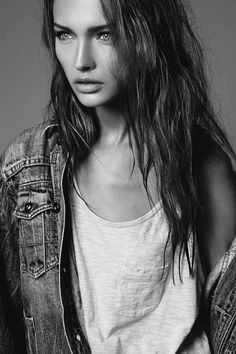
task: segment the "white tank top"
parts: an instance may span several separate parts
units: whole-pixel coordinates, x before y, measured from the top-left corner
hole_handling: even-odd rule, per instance
[[[189,334],[198,317],[201,292],[199,273],[195,263],[194,275],[190,276],[186,256],[181,259],[181,268],[182,282],[179,278],[179,248],[177,248],[174,263],[174,283],[172,274],[173,266],[170,241],[167,245],[168,229],[167,223],[160,203],[145,215],[135,220],[124,222],[110,222],[99,217],[91,210],[79,196],[78,186],[70,191],[72,217],[73,243],[79,279],[86,333],[93,354],[164,354],[185,353],[203,354],[210,353],[208,341],[203,330],[187,348],[179,350],[181,345]],[[191,243],[190,239],[189,250],[191,255]]]

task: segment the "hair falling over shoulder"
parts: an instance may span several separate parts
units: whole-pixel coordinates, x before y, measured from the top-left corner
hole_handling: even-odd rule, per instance
[[[137,162],[143,176],[143,182],[148,194],[147,180],[151,168],[155,169],[163,209],[167,218],[174,257],[176,246],[180,245],[182,252],[187,256],[190,272],[193,272],[193,263],[188,246],[188,241],[191,234],[195,235],[196,210],[198,205],[194,174],[194,144],[196,132],[202,130],[235,159],[234,153],[216,118],[209,97],[209,90],[204,68],[203,50],[190,24],[187,13],[191,11],[186,1],[176,0],[100,0],[103,13],[112,30],[114,45],[120,65],[119,75],[115,74],[120,86],[122,108],[129,132],[132,132],[137,153]],[[89,152],[98,134],[98,127],[94,113],[81,105],[75,97],[55,54],[55,37],[53,29],[53,0],[44,0],[43,28],[42,35],[45,44],[52,56],[53,74],[51,89],[51,100],[49,107],[55,114],[63,140],[64,148],[70,153],[70,171],[74,168],[75,158],[83,159]]]

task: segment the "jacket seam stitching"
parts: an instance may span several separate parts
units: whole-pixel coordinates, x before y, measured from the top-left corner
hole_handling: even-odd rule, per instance
[[[1,176],[4,184],[5,182],[6,186],[11,193],[12,194],[16,197],[17,197],[17,194],[15,190],[12,185],[9,184],[9,178],[8,180],[2,168],[1,166]]]

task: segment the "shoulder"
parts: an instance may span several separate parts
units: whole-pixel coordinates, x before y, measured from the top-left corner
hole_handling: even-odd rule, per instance
[[[199,208],[197,224],[198,234],[200,241],[204,247],[209,249],[204,251],[209,256],[209,270],[213,267],[230,245],[236,233],[236,186],[235,177],[230,158],[217,143],[212,140],[205,132],[198,137],[199,141],[195,142],[194,155],[195,162],[194,170]]]
[[[194,137],[193,155],[194,171],[194,175],[197,183],[197,187],[200,192],[206,188],[209,188],[210,191],[217,193],[221,193],[222,188],[226,187],[230,188],[235,189],[235,176],[232,165],[231,160],[228,154],[205,132],[200,130]]]
[[[50,146],[56,143],[54,142],[58,137],[58,132],[57,125],[54,119],[51,118],[46,121],[26,130],[23,131],[14,138],[8,145],[3,152],[0,158],[0,167],[3,172],[13,168],[13,166],[16,166],[24,161],[31,159],[38,158],[43,158],[49,155],[50,151]]]
[[[197,190],[199,198],[202,203],[202,208],[207,209],[208,215],[210,212],[213,220],[223,222],[223,219],[235,220],[236,210],[236,189],[235,176],[229,156],[214,142],[208,142],[206,148],[203,152],[201,160],[198,164],[198,168],[196,172],[196,176]]]

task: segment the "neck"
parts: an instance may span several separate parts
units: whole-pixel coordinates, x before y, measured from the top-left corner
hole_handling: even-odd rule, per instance
[[[126,141],[127,135],[127,129],[125,121],[123,116],[119,107],[112,105],[113,106],[100,107],[96,108],[96,112],[98,119],[100,127],[100,133],[99,144],[106,146],[111,146],[115,147]]]

